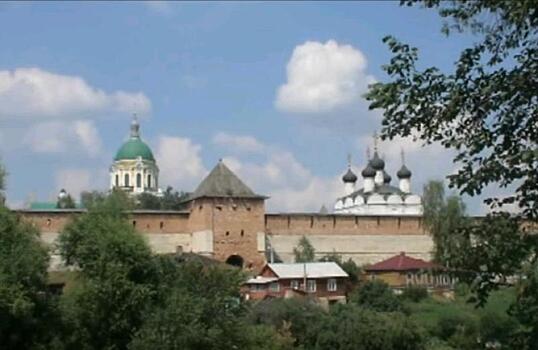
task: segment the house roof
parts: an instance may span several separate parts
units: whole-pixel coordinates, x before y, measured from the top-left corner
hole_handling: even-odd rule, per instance
[[[271,277],[257,276],[257,277],[249,279],[246,283],[247,284],[265,284],[276,281],[279,279],[275,277]]]
[[[256,198],[263,199],[267,197],[256,194],[225,165],[221,160],[200,184],[188,199],[190,200],[202,197],[221,197],[244,198]]]
[[[337,264],[333,262],[314,262],[310,263],[280,263],[266,264],[279,278],[305,278],[305,266],[306,268],[306,277],[309,278],[343,277],[349,277],[347,273]]]
[[[406,271],[410,270],[431,269],[437,269],[442,268],[440,265],[420,259],[410,257],[401,252],[400,254],[387,259],[365,268],[366,271]]]

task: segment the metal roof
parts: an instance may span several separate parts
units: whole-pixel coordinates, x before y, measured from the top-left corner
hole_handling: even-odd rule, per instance
[[[433,269],[442,269],[443,267],[437,264],[419,259],[407,256],[403,251],[399,254],[387,259],[365,268],[366,271],[406,271],[410,270]]]
[[[246,283],[247,284],[266,284],[272,282],[274,282],[278,280],[278,278],[274,277],[269,277],[257,276],[257,277],[249,279]]]
[[[268,264],[268,267],[280,278],[305,278],[305,267],[306,265],[306,277],[309,278],[343,277],[349,277],[347,273],[337,264],[334,262],[313,262],[309,263],[278,263]]]

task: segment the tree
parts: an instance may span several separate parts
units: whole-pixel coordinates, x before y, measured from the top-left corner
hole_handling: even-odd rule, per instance
[[[538,74],[537,54],[538,50],[538,2],[531,0],[509,1],[461,1],[445,2],[438,0],[420,1],[425,7],[438,9],[440,16],[446,19],[443,30],[448,35],[469,30],[476,36],[477,40],[473,45],[463,50],[452,72],[446,73],[435,67],[421,69],[417,66],[418,50],[391,37],[383,38],[394,55],[389,64],[383,67],[391,81],[384,83],[380,82],[372,85],[366,97],[371,101],[370,108],[383,110],[382,138],[405,137],[412,135],[426,143],[437,142],[458,152],[453,161],[461,165],[457,173],[449,176],[450,184],[470,195],[480,194],[483,188],[489,184],[496,183],[502,187],[515,185],[515,193],[507,198],[492,198],[487,203],[496,204],[517,202],[526,218],[536,219],[538,215],[538,175],[535,170],[538,166],[538,97],[538,82],[535,78]],[[402,1],[410,6],[419,1]]]
[[[148,193],[142,193],[136,196],[136,207],[140,209],[158,210],[162,209],[162,200],[158,197],[152,194]]]
[[[105,193],[97,191],[83,191],[80,195],[80,201],[83,208],[87,208],[88,209],[104,201],[107,195]]]
[[[58,199],[56,207],[62,209],[69,209],[76,208],[76,206],[75,202],[71,196],[72,195],[67,194],[66,196]]]
[[[22,221],[5,207],[0,206],[0,343],[4,349],[12,349],[33,348],[39,344],[44,345],[49,336],[49,322],[54,322],[51,306],[51,301],[46,288],[47,269],[49,258],[48,252],[39,239],[39,234],[36,228]]]
[[[319,259],[319,261],[324,262],[334,262],[338,264],[349,276],[349,280],[353,286],[354,285],[357,284],[360,278],[362,272],[360,267],[350,258],[346,262],[342,261],[342,256],[334,252],[326,255]]]
[[[4,198],[5,184],[6,172],[4,167],[1,162],[0,165],[0,205],[4,205],[5,198]]]
[[[434,255],[437,262],[446,266],[450,266],[449,255],[452,250],[457,249],[458,241],[458,229],[466,223],[465,210],[465,206],[460,197],[456,195],[452,195],[445,199],[443,182],[439,181],[430,181],[425,185],[423,190],[424,224],[428,229],[434,241],[435,249]]]
[[[368,350],[385,349],[415,350],[424,349],[422,335],[418,327],[411,320],[401,313],[381,313],[359,307],[353,304],[339,305],[332,309],[317,337],[314,349]]]
[[[188,197],[188,193],[175,191],[171,186],[168,186],[164,192],[161,201],[161,210],[181,210],[185,209],[185,201]]]
[[[354,303],[364,308],[365,308],[381,312],[393,312],[402,310],[402,303],[394,293],[390,287],[384,282],[379,280],[372,281],[368,281],[363,284],[349,296],[350,302]]]
[[[382,138],[405,137],[412,136],[426,143],[439,142],[445,147],[456,151],[454,162],[459,164],[458,172],[449,176],[450,185],[471,196],[479,194],[489,184],[515,188],[513,194],[505,198],[493,197],[485,201],[494,208],[509,203],[516,203],[520,210],[517,216],[535,223],[538,217],[538,145],[538,80],[538,2],[532,0],[510,1],[488,1],[484,0],[443,2],[439,0],[426,0],[420,2],[428,8],[435,8],[446,21],[443,30],[449,36],[455,31],[470,30],[477,40],[473,45],[463,50],[452,72],[442,72],[437,67],[418,68],[418,50],[391,37],[383,38],[394,55],[384,69],[389,76],[390,82],[373,84],[367,95],[372,109],[383,109]],[[523,224],[507,215],[492,215],[480,220],[471,222],[460,230],[457,244],[450,251],[452,266],[466,272],[462,277],[469,280],[480,304],[484,303],[490,291],[504,285],[510,276],[520,276],[518,299],[513,307],[519,320],[528,328],[522,333],[521,348],[529,348],[538,337],[538,320],[535,314],[524,311],[538,309],[536,286],[532,281],[538,270],[538,244],[532,236],[520,229]],[[418,1],[404,1],[409,6]]]
[[[293,250],[295,261],[299,263],[304,262],[313,262],[315,259],[315,250],[311,243],[304,235],[298,242],[298,244]]]
[[[59,238],[59,246],[60,252],[67,266],[79,268],[78,286],[62,298],[62,308],[66,325],[70,326],[65,342],[67,347],[89,349],[124,349],[131,340],[133,332],[141,325],[144,312],[158,295],[160,277],[158,265],[143,237],[137,233],[128,221],[125,212],[125,197],[120,193],[114,193],[106,198],[102,203],[92,206],[88,212],[76,217],[64,229]]]

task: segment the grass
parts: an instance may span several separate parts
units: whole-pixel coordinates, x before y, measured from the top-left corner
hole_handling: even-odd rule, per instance
[[[514,290],[506,288],[492,293],[486,305],[482,308],[476,308],[475,305],[467,302],[469,296],[456,297],[455,301],[436,296],[431,296],[419,302],[415,302],[405,301],[406,308],[410,313],[410,318],[425,329],[431,334],[435,334],[437,325],[441,319],[453,316],[466,319],[473,323],[478,324],[481,317],[487,313],[494,313],[500,315],[505,315],[510,305],[515,299],[515,295]]]

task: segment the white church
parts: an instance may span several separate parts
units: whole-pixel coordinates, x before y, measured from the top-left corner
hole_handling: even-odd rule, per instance
[[[368,160],[366,167],[361,171],[362,179],[362,187],[357,189],[357,184],[358,178],[351,169],[351,164],[348,162],[348,169],[342,179],[344,183],[344,196],[337,199],[334,208],[334,214],[350,214],[366,216],[370,215],[379,216],[398,216],[407,215],[411,216],[422,215],[423,211],[422,201],[420,196],[411,192],[411,172],[405,165],[402,158],[402,165],[397,174],[399,182],[398,187],[392,186],[391,183],[392,178],[385,170],[385,163],[383,159],[378,156],[377,144],[374,149],[374,154],[373,158]]]

